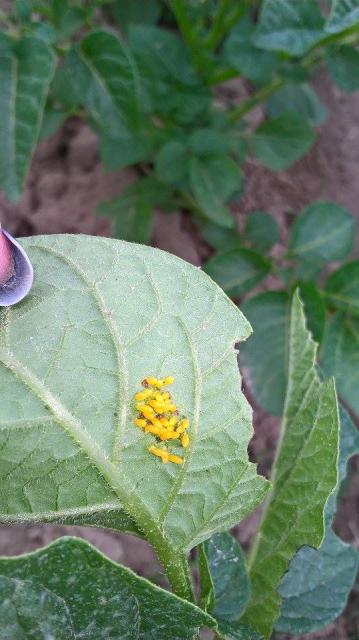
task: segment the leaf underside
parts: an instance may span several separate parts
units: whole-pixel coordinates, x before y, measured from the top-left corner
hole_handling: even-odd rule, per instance
[[[158,531],[172,548],[188,550],[217,531],[226,529],[238,522],[263,499],[268,485],[248,461],[247,445],[252,433],[250,409],[241,391],[234,344],[247,336],[251,328],[237,308],[204,273],[173,256],[150,248],[109,239],[79,236],[43,236],[22,241],[35,267],[35,283],[31,293],[21,304],[0,312],[0,470],[1,476],[0,521],[5,523],[41,521],[77,523],[111,527],[144,534],[153,542]],[[146,375],[174,375],[173,396],[181,412],[190,419],[190,442],[183,465],[164,464],[147,451],[154,439],[134,426],[133,396]]]
[[[302,305],[296,293],[293,300],[289,333],[288,381],[284,415],[283,432],[273,473],[273,488],[266,506],[262,522],[254,544],[250,560],[250,576],[252,587],[252,597],[244,619],[268,639],[280,609],[280,597],[277,591],[280,581],[297,549],[305,544],[318,548],[324,536],[324,510],[326,502],[337,481],[337,467],[339,420],[335,388],[332,379],[321,384],[315,370],[316,346],[307,330]]]

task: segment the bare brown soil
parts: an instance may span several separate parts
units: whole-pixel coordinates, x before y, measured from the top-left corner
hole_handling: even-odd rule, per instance
[[[16,235],[59,233],[79,233],[110,235],[109,222],[94,215],[97,203],[116,195],[137,176],[133,169],[105,174],[99,162],[96,137],[86,125],[73,118],[49,140],[40,144],[35,154],[23,197],[18,204],[10,204],[0,193],[0,218],[4,226]],[[280,223],[282,231],[281,243],[285,242],[292,216],[312,200],[334,200],[359,217],[359,93],[344,96],[330,86],[324,77],[317,79],[317,86],[323,101],[330,109],[331,116],[321,130],[316,145],[308,155],[288,171],[274,174],[253,161],[248,161],[243,169],[246,175],[246,191],[236,212],[239,228],[243,225],[246,214],[255,209],[264,209],[272,213]],[[160,570],[149,545],[132,537],[84,527],[42,526],[0,528],[0,554],[12,555],[35,549],[64,534],[83,536],[110,557],[131,567],[141,575],[156,577]],[[200,239],[187,217],[177,212],[168,213],[158,212],[153,238],[154,245],[171,252],[199,266],[209,254],[208,247]],[[347,494],[337,517],[336,528],[343,538],[359,546],[359,459],[353,462]],[[279,430],[278,421],[255,408],[254,416],[255,436],[251,444],[251,456],[258,461],[263,472],[269,471]],[[354,593],[347,611],[338,621],[319,634],[299,636],[304,639],[325,638],[329,640],[359,639],[359,595]],[[243,544],[248,545],[258,523],[259,513],[255,513],[235,529]],[[225,89],[229,95],[236,94],[237,88],[233,84]],[[258,111],[251,116],[259,119],[262,114]]]

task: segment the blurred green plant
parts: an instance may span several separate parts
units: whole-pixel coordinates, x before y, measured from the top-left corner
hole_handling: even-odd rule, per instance
[[[235,228],[229,205],[243,193],[243,179],[238,165],[251,153],[270,170],[283,170],[307,152],[315,140],[315,127],[325,119],[326,112],[310,83],[314,70],[323,62],[333,80],[343,91],[359,89],[358,13],[356,0],[342,4],[333,0],[329,15],[324,16],[317,0],[262,0],[145,1],[95,0],[88,2],[64,0],[16,0],[10,13],[1,12],[2,29],[0,47],[3,94],[1,105],[3,124],[1,135],[0,185],[12,200],[19,197],[37,139],[51,135],[69,116],[83,117],[99,136],[100,153],[104,168],[110,170],[131,165],[137,166],[139,178],[132,190],[130,212],[127,207],[128,193],[101,207],[100,211],[114,219],[113,229],[116,236],[129,240],[150,241],[153,206],[163,206],[169,211],[180,208],[191,213],[198,224],[210,220],[225,228]],[[239,77],[251,84],[250,96],[238,103],[238,98],[227,101],[218,97],[217,87],[226,80]],[[255,129],[246,117],[256,105],[263,105],[267,117]]]

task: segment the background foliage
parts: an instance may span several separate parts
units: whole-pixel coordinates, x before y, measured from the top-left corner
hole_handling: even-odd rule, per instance
[[[356,229],[352,215],[334,202],[313,202],[294,217],[285,252],[275,251],[282,231],[268,211],[252,211],[239,233],[233,213],[246,189],[241,164],[250,156],[272,171],[283,171],[304,155],[315,142],[317,129],[328,115],[312,84],[313,74],[322,67],[341,92],[359,90],[359,0],[303,0],[221,1],[96,0],[86,3],[74,0],[15,0],[10,11],[1,11],[0,64],[2,128],[0,134],[0,186],[11,200],[19,199],[36,143],[52,135],[71,116],[84,119],[98,136],[101,159],[105,170],[136,166],[138,179],[118,197],[100,204],[98,214],[110,218],[115,238],[150,244],[155,209],[185,211],[213,253],[203,269],[236,303],[246,297],[242,307],[255,332],[241,350],[241,363],[245,365],[254,399],[265,411],[284,418],[282,442],[276,460],[272,493],[247,566],[242,550],[229,533],[210,534],[233,524],[245,514],[229,502],[224,523],[204,521],[185,537],[173,521],[169,529],[181,538],[181,553],[199,542],[200,608],[156,589],[113,564],[111,588],[123,594],[131,611],[120,611],[125,620],[131,619],[131,638],[161,638],[161,624],[165,622],[165,638],[171,638],[164,603],[179,614],[171,618],[173,637],[192,638],[198,625],[217,626],[218,637],[232,639],[269,637],[274,624],[279,632],[304,633],[322,628],[342,612],[358,569],[358,551],[343,543],[331,529],[340,485],[325,503],[335,480],[336,425],[327,418],[336,414],[331,382],[320,382],[313,365],[318,363],[321,381],[334,376],[340,397],[350,411],[358,413],[359,263],[352,254]],[[103,592],[102,569],[111,563],[85,544],[67,539],[31,557],[0,561],[0,591],[11,605],[1,634],[56,633],[65,638],[96,638],[118,633],[120,621],[111,631],[102,619],[78,620],[69,586],[74,574],[62,576],[64,590],[50,580],[37,580],[37,564],[50,567],[66,554],[98,568],[90,580]],[[136,522],[104,497],[102,513],[63,513],[62,522],[95,524],[140,532],[149,524]],[[5,448],[9,492],[19,490],[19,496],[7,495],[3,521],[15,521],[25,515],[16,502],[23,489],[23,475],[16,470],[19,461]],[[340,411],[341,433],[338,483],[346,477],[346,461],[358,450],[357,434],[344,408]],[[50,485],[46,497],[39,495],[29,462],[26,494],[48,522],[57,517],[47,508],[53,498]],[[221,99],[218,88],[224,81],[239,77],[251,91],[239,104]],[[72,282],[87,273],[89,261],[84,248],[83,264],[77,254],[64,270]],[[181,559],[168,569],[179,593],[189,597]],[[221,436],[226,442],[226,483],[239,465],[238,452],[231,453],[226,425]],[[147,278],[141,298],[151,315],[155,305]],[[309,414],[312,430],[309,451],[299,439]],[[37,263],[46,273],[52,260],[55,280],[61,259],[53,255]],[[37,308],[30,302],[25,335],[33,334]],[[303,302],[308,327],[320,350],[316,359],[296,290]],[[22,338],[24,363],[33,355],[33,345]],[[264,116],[258,125],[249,117],[253,108],[260,105]],[[80,295],[84,315],[98,311]],[[87,600],[85,567],[77,576]],[[112,336],[122,332],[127,323],[119,316]],[[323,476],[320,497],[314,495],[318,482],[316,468]],[[203,478],[215,469],[207,454]],[[284,522],[289,527],[284,543],[277,534]],[[46,621],[38,612],[38,601],[46,602]],[[58,321],[51,302],[45,318]],[[299,510],[292,529],[293,494]],[[258,484],[257,500],[264,495],[256,475],[248,480]],[[46,281],[38,300],[55,284]],[[233,364],[219,374],[235,376]],[[288,478],[288,468],[295,452],[296,465]],[[119,603],[108,597],[109,614]],[[15,366],[2,356],[7,373]],[[156,607],[157,615],[145,613],[145,606]],[[317,460],[328,461],[327,476]],[[308,501],[318,517],[305,512]],[[200,509],[192,496],[195,519]],[[127,621],[120,630],[124,639],[128,630]],[[319,545],[325,538],[318,551],[302,544]],[[127,265],[131,277],[142,278]],[[11,329],[16,344],[16,320]],[[73,506],[83,508],[83,496]],[[271,290],[262,292],[271,277]],[[50,338],[47,349],[49,355],[53,346]]]

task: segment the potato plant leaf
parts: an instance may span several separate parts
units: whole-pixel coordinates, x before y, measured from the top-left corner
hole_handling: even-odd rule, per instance
[[[289,331],[288,381],[284,414],[283,431],[273,473],[273,487],[266,505],[261,525],[255,539],[249,562],[249,572],[252,589],[252,596],[243,621],[249,623],[268,640],[279,613],[281,600],[277,590],[290,561],[298,548],[304,545],[319,547],[323,539],[325,529],[324,510],[328,497],[337,483],[337,467],[339,422],[334,380],[321,383],[315,371],[316,346],[306,328],[303,308],[297,293],[293,297]]]
[[[4,583],[15,592],[6,608],[8,617],[16,606],[21,622],[24,617],[24,607],[35,607],[29,612],[37,615],[37,620],[32,620],[41,631],[47,624],[53,635],[26,633],[15,638],[20,639],[46,640],[51,637],[61,640],[157,640],[192,640],[194,634],[200,626],[215,626],[215,621],[202,610],[138,576],[131,571],[111,561],[84,540],[64,537],[36,552],[16,557],[0,558],[0,594]],[[1,636],[5,621],[2,615],[0,622],[0,638],[10,638],[16,635]],[[50,629],[50,622],[60,626]],[[39,596],[42,596],[43,608],[39,602]]]
[[[348,312],[356,316],[359,316],[359,260],[347,263],[332,273],[328,279],[325,286],[325,297],[330,304],[337,308]]]
[[[277,171],[281,171],[287,168],[308,151],[315,141],[315,133],[312,127],[301,117],[296,114],[288,112],[284,112],[275,118],[267,120],[256,129],[251,139],[252,150],[255,156],[267,167]]]
[[[319,344],[322,340],[324,331],[326,311],[322,293],[313,282],[301,282],[297,285],[299,286],[300,296],[304,305],[304,308],[307,321],[307,326],[311,333],[314,340]]]
[[[271,266],[270,262],[259,253],[247,248],[234,248],[217,255],[212,258],[205,264],[204,269],[231,297],[238,297],[256,285],[269,273]]]
[[[319,5],[316,0],[303,0],[299,2],[295,0],[263,0],[261,12],[254,41],[256,45],[271,50],[284,52],[292,56],[301,56],[325,35],[323,30],[324,20]]]
[[[359,397],[358,393],[359,377],[358,359],[359,339],[359,318],[346,314],[342,312],[338,312],[326,322],[323,343],[321,353],[321,363],[325,374],[329,376],[335,376],[339,395],[359,415]]]
[[[242,348],[242,363],[248,370],[249,383],[255,398],[262,408],[271,413],[278,416],[282,414],[287,380],[288,330],[290,310],[289,305],[289,298],[287,293],[279,291],[268,291],[255,296],[244,302],[243,307],[247,316],[253,327],[253,334]]]
[[[36,585],[30,580],[23,580],[0,574],[0,640],[44,640],[52,638],[59,640],[74,640],[75,636],[70,613],[63,599],[47,589],[40,584]]]
[[[343,46],[330,48],[326,51],[326,62],[329,75],[334,84],[335,84],[343,91],[351,92],[359,89],[359,51],[352,47],[344,45]]]
[[[66,70],[71,81],[73,90],[80,104],[84,105],[100,130],[113,139],[122,139],[129,129],[136,129],[140,124],[140,108],[142,92],[140,77],[135,63],[126,45],[115,34],[99,29],[84,37],[79,44],[70,51],[67,59]]]
[[[34,149],[39,137],[46,98],[54,71],[55,63],[54,55],[46,44],[42,40],[31,37],[24,37],[18,41],[2,40],[0,51],[0,82],[1,86],[0,109],[2,119],[0,133],[0,186],[11,200],[15,200],[20,197],[23,183],[29,166]]]
[[[293,82],[288,82],[283,88],[274,93],[269,99],[266,104],[266,112],[271,117],[275,117],[284,112],[289,111],[296,114],[313,125],[322,124],[326,119],[328,113],[326,108],[320,101],[314,90],[307,83],[301,84]]]
[[[213,586],[213,605],[207,609],[217,620],[220,628],[221,621],[237,621],[243,612],[248,602],[250,595],[250,585],[247,573],[245,556],[240,545],[231,534],[227,532],[216,534],[206,541],[201,545],[207,560],[209,571]]]
[[[359,0],[333,0],[331,7],[331,11],[324,29],[330,33],[338,33],[359,23]]]
[[[340,260],[346,257],[351,251],[355,234],[355,223],[352,215],[347,211],[335,203],[329,202],[316,202],[304,208],[297,217],[292,228],[289,246],[291,254],[297,259],[301,261],[321,266],[326,262]]]
[[[243,180],[239,169],[235,162],[226,155],[220,156],[211,156],[207,158],[200,158],[192,157],[189,162],[190,184],[196,199],[206,217],[217,224],[227,228],[234,228],[234,220],[224,203],[236,192],[242,192]]]
[[[269,214],[266,211],[253,211],[247,218],[244,233],[245,237],[251,244],[254,248],[261,252],[268,252],[276,242],[278,242],[280,235],[280,229],[276,220]]]
[[[281,615],[275,626],[276,630],[286,633],[301,634],[319,630],[334,620],[343,610],[356,577],[359,566],[359,552],[354,548],[340,540],[332,530],[332,523],[336,508],[336,503],[340,487],[344,480],[347,472],[347,465],[349,458],[359,452],[359,433],[345,410],[340,408],[340,451],[338,463],[339,478],[335,492],[329,497],[325,511],[326,531],[323,543],[318,550],[305,546],[300,549],[291,562],[289,571],[285,574],[279,589],[282,600]]]
[[[23,241],[35,267],[35,282],[30,296],[10,310],[4,308],[0,317],[0,380],[2,401],[0,408],[0,463],[1,473],[0,522],[12,522],[77,519],[93,524],[110,510],[113,520],[126,521],[126,528],[140,529],[155,547],[159,556],[176,578],[182,563],[182,553],[219,531],[232,527],[259,503],[267,492],[267,482],[257,474],[255,465],[248,463],[247,446],[252,433],[250,408],[242,394],[234,344],[246,338],[251,328],[241,313],[205,273],[169,254],[147,247],[104,238],[65,235],[29,238]],[[145,376],[174,375],[173,395],[179,408],[190,420],[190,442],[183,465],[164,464],[147,450],[155,438],[134,426],[135,411],[133,398]]]

